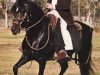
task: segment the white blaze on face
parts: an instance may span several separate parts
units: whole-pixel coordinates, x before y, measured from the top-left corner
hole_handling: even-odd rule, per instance
[[[16,13],[19,9],[17,6]]]

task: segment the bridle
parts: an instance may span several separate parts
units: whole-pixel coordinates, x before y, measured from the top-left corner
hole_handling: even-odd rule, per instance
[[[15,18],[12,20],[19,20],[20,22],[19,26],[20,24],[20,29],[22,29],[21,25],[24,21],[27,16],[27,12],[26,11],[23,17],[24,18],[19,19],[21,18]],[[41,19],[40,19],[35,23],[27,28],[26,31],[27,31],[31,28],[37,25],[38,24],[44,19],[45,15],[43,15]],[[13,22],[13,23],[18,24],[17,22]]]
[[[20,21],[19,26],[20,24],[20,31],[22,29],[21,25],[27,17],[29,11],[29,7],[27,3],[24,4],[26,7],[27,8],[25,13],[23,17],[19,18],[15,18],[12,20],[19,20]],[[44,11],[47,11],[45,12],[44,13],[44,14],[41,19],[40,19],[35,23],[27,28],[26,27],[26,31],[27,31],[31,28],[35,26],[42,21],[46,14],[48,13],[49,9],[47,8],[46,7]],[[18,8],[20,7],[17,7],[16,11],[18,11]],[[18,23],[16,22],[12,22],[16,24]],[[29,21],[28,19],[27,21]]]
[[[21,25],[25,19],[25,18],[27,18],[28,12],[29,9],[28,9],[28,4],[27,3],[24,3],[25,8],[26,9],[24,13],[19,12],[20,9],[19,8],[21,7],[18,5],[16,6],[16,10],[15,10],[16,12],[14,12],[12,11],[12,13],[14,13],[13,23],[15,23],[15,24],[19,24],[20,27],[20,31],[22,29]],[[21,17],[18,18],[16,16],[19,16],[17,15],[18,13],[20,14],[21,13]],[[14,20],[17,20],[18,22],[15,21]],[[23,16],[22,14],[24,14]],[[20,23],[17,23],[20,22]],[[17,3],[16,3],[17,4]],[[13,9],[14,9],[14,8]],[[24,8],[23,8],[24,9]],[[17,14],[16,13],[17,13]]]
[[[21,18],[13,18],[13,22],[13,23],[18,24],[19,24],[20,28],[20,31],[22,29],[21,25],[25,19],[27,15],[27,12],[25,12],[24,16]],[[19,23],[15,21],[14,20],[17,20],[21,23]]]

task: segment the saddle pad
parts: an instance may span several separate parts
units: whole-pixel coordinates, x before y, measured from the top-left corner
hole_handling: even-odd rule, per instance
[[[51,25],[52,25],[54,29],[56,27],[57,19],[53,14],[48,14],[48,15],[50,18]]]

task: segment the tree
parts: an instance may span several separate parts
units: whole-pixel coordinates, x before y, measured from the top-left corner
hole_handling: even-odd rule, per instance
[[[72,5],[72,11],[75,13],[73,14],[78,16],[80,21],[81,21],[81,17],[85,17],[84,22],[85,20],[87,24],[89,24],[91,19],[91,15],[94,20],[97,6],[98,0],[73,0]]]
[[[46,0],[34,0],[39,6],[43,8],[46,2]]]
[[[0,1],[2,5],[3,11],[5,15],[5,26],[7,29],[8,25],[8,17],[7,10],[8,12],[7,5],[7,0],[0,0]]]

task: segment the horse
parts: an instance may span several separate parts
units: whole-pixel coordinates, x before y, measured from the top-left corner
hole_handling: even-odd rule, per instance
[[[26,34],[22,42],[22,55],[18,62],[13,66],[13,69],[14,75],[18,75],[18,68],[19,68],[26,63],[30,61],[35,60],[39,65],[39,70],[38,75],[43,75],[44,73],[46,62],[53,59],[55,52],[58,53],[59,53],[60,49],[64,49],[63,48],[64,43],[58,39],[58,38],[63,39],[60,36],[61,35],[60,31],[59,27],[60,28],[59,24],[54,28],[50,23],[50,17],[46,16],[42,8],[36,4],[36,3],[29,0],[17,0],[12,7],[11,11],[13,15],[12,25],[11,30],[13,35],[17,35],[23,29],[25,29]],[[75,59],[79,62],[79,66],[81,75],[90,75],[94,72],[92,66],[91,54],[92,50],[92,35],[93,29],[85,24],[81,22],[77,21],[74,21],[80,24],[82,28],[81,33],[81,37],[82,35],[81,41],[82,45],[80,50],[77,52],[78,58],[79,59]],[[71,61],[69,60],[68,60],[64,57],[57,61],[60,65],[61,69],[59,73],[59,75],[64,75],[64,74],[68,67],[68,61]],[[60,37],[57,38],[54,37],[56,36],[55,34],[58,30],[59,36]],[[74,52],[69,52],[70,57],[73,53]],[[59,18],[57,22],[58,24],[59,22]]]

